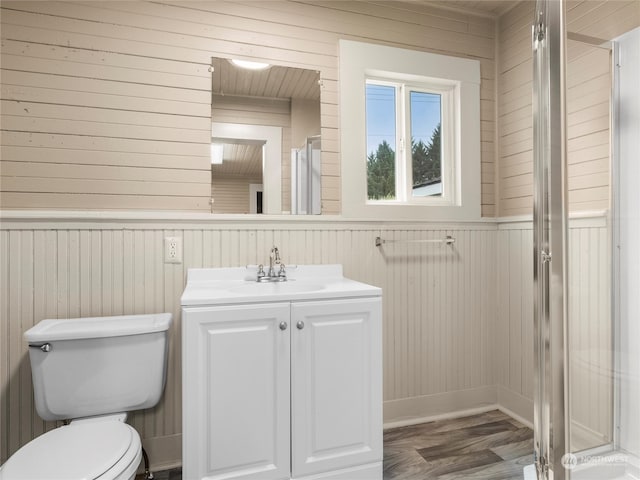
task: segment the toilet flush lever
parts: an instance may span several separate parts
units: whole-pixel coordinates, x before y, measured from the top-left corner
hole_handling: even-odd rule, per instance
[[[42,352],[47,353],[51,351],[51,344],[47,343],[40,345],[29,345],[29,348],[39,348]]]

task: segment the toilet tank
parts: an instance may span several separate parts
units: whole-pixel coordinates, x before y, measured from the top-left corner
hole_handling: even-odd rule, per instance
[[[149,408],[157,404],[161,397],[166,379],[166,370],[168,346],[168,330],[171,323],[171,313],[160,314],[43,320],[25,333],[24,338],[28,342],[36,409],[43,420],[63,420]]]

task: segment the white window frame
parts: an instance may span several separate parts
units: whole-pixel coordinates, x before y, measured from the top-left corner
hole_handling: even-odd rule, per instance
[[[340,40],[340,90],[342,213],[345,218],[361,218],[449,221],[454,220],[477,220],[481,219],[480,136],[480,62],[475,60],[344,40]],[[443,179],[447,177],[448,185],[443,185],[443,196],[439,198],[404,198],[391,201],[368,200],[366,164],[367,152],[366,144],[365,87],[368,79],[375,81],[385,81],[405,84],[419,91],[438,89],[452,93],[446,101],[452,117],[446,121],[454,126],[445,130],[444,117],[442,126],[443,144],[447,144],[448,152],[442,152]],[[406,174],[403,179],[406,186],[409,181]],[[404,187],[408,196],[412,192]]]

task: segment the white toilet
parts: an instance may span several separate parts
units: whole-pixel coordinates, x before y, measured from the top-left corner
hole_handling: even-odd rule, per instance
[[[43,434],[22,447],[0,468],[0,480],[133,480],[142,456],[141,440],[135,429],[125,423],[128,411],[149,408],[157,404],[164,390],[168,344],[168,331],[171,321],[171,313],[55,320],[43,320],[23,334],[29,347],[35,402],[38,413],[44,420],[72,420],[70,423]]]

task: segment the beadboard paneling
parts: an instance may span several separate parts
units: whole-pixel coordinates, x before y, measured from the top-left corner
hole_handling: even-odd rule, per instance
[[[482,143],[482,211],[485,216],[495,215],[494,165],[495,161],[495,20],[418,3],[337,1],[309,2],[58,2],[2,1],[2,128],[0,142],[12,155],[6,159],[20,164],[1,186],[3,208],[130,209],[184,209],[209,211],[204,185],[209,185],[210,74],[208,70],[211,56],[262,59],[276,64],[319,70],[323,83],[321,106],[322,130],[322,212],[334,214],[340,211],[337,41],[342,38],[479,59],[481,63]],[[173,169],[195,169],[201,189],[193,189],[180,202],[162,197],[174,181],[168,174],[162,184],[149,185],[153,193],[137,196],[118,190],[122,183],[108,178],[103,189],[110,193],[96,193],[91,186],[96,177],[86,170],[82,173],[88,181],[84,190],[69,187],[62,172],[46,182],[33,173],[39,163],[50,162],[62,170],[70,165],[137,167],[144,176],[157,167],[149,158],[166,168],[172,156],[189,157],[187,168],[176,160]],[[74,194],[62,198],[61,191]]]
[[[575,451],[600,445],[612,439],[613,392],[612,323],[610,304],[610,233],[604,218],[570,221],[568,244],[569,293],[568,299],[570,364],[571,448]],[[533,389],[533,235],[531,223],[503,224],[497,235],[498,261],[498,291],[495,370],[499,383],[509,395],[529,406],[522,415],[532,421]],[[507,408],[517,411],[523,409],[506,404]]]
[[[176,463],[181,428],[180,367],[180,298],[188,268],[254,264],[265,261],[269,246],[277,243],[288,263],[342,263],[347,276],[384,288],[383,335],[385,420],[394,422],[451,411],[442,405],[443,399],[464,409],[498,403],[528,418],[533,395],[532,232],[530,223],[506,224],[481,224],[434,226],[330,222],[317,223],[239,224],[171,225],[106,222],[88,228],[70,221],[63,229],[37,220],[24,227],[6,222],[0,232],[0,352],[0,402],[1,460],[32,438],[55,426],[41,421],[33,409],[30,369],[22,333],[40,319],[168,311],[174,313],[171,341],[167,390],[158,408],[133,414],[131,420],[153,452],[173,451],[173,455],[158,453],[154,462]],[[593,445],[610,435],[612,399],[610,344],[608,232],[604,219],[573,220],[569,237],[572,427],[574,447]],[[163,239],[170,234],[184,238],[184,264],[163,264]],[[436,243],[407,243],[403,240],[440,239],[449,234],[457,238],[453,248]],[[396,243],[373,246],[377,236]]]
[[[63,228],[47,222],[32,223],[28,228],[4,222],[0,234],[0,316],[0,463],[27,441],[55,425],[41,421],[33,408],[30,368],[23,332],[41,319],[142,313],[167,311],[174,314],[170,343],[167,388],[158,408],[133,414],[129,421],[140,433],[147,445],[178,444],[181,430],[180,300],[188,267],[239,266],[264,262],[273,243],[279,246],[285,264],[343,263],[346,276],[381,287],[384,293],[384,401],[394,403],[393,414],[396,419],[412,416],[401,401],[457,396],[461,391],[476,392],[495,388],[492,370],[493,330],[496,294],[496,224],[480,224],[435,226],[413,225],[397,226],[325,222],[321,223],[233,224],[178,225],[102,222],[98,230],[77,224]],[[183,237],[184,264],[163,264],[163,238],[168,235]],[[374,247],[377,235],[389,241],[441,239],[448,235],[457,238],[453,247],[437,243],[388,243],[381,247]],[[155,458],[153,463],[171,463],[171,458]]]

